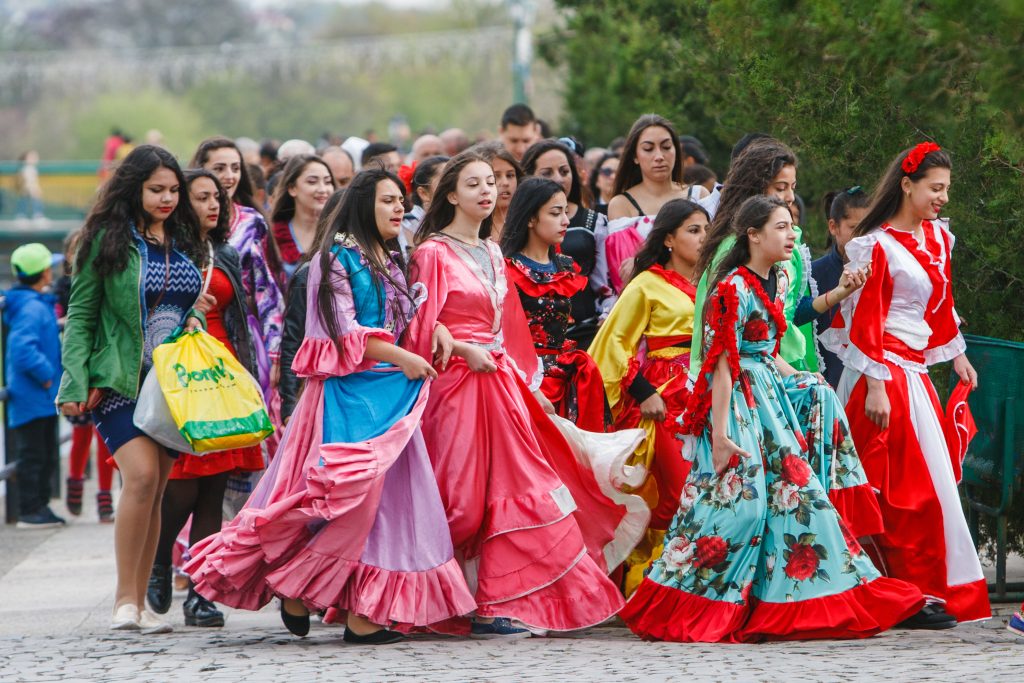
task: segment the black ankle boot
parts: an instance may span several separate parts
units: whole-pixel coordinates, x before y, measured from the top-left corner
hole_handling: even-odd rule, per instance
[[[190,588],[189,594],[183,605],[184,618],[186,626],[209,627],[223,627],[225,622],[223,613],[211,602]]]
[[[169,610],[172,599],[171,568],[165,565],[154,564],[150,576],[146,593],[147,601],[153,611],[159,614],[165,614]]]

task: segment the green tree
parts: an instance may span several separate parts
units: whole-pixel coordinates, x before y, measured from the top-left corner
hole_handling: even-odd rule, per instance
[[[824,244],[823,211],[814,208],[825,190],[858,184],[872,186],[896,152],[924,139],[933,139],[951,152],[954,163],[952,198],[947,208],[957,240],[954,274],[957,307],[970,333],[1024,341],[1024,229],[1024,112],[1020,94],[1024,88],[1024,2],[1005,0],[967,6],[948,0],[923,3],[881,0],[555,0],[566,12],[565,28],[545,39],[545,56],[566,69],[565,122],[595,144],[623,134],[639,113],[653,110],[671,117],[682,131],[703,139],[721,176],[727,168],[729,147],[746,131],[765,131],[789,143],[800,157],[799,187],[810,208],[803,221],[811,243]],[[1010,546],[1024,552],[1024,526],[1018,522]],[[994,536],[991,520],[982,518],[982,536],[991,543]],[[1024,499],[1018,497],[1013,517],[1024,520]],[[949,375],[941,369],[932,374],[940,381]]]

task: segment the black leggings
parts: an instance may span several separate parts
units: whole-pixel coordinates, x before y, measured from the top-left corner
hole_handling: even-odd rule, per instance
[[[189,546],[221,530],[222,519],[222,504],[230,472],[224,472],[214,475],[188,479],[173,479],[168,481],[161,505],[161,529],[156,554],[155,565],[171,566],[173,547],[176,539],[190,514],[192,521],[189,537]]]

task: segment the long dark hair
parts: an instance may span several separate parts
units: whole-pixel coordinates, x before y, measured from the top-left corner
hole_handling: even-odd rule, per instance
[[[77,255],[76,270],[82,272],[94,242],[105,229],[93,266],[99,275],[106,276],[124,269],[127,265],[132,239],[133,228],[145,238],[152,220],[142,207],[143,185],[158,168],[168,168],[176,177],[179,188],[178,204],[163,224],[166,243],[183,252],[195,263],[201,263],[203,257],[198,238],[198,222],[187,196],[185,178],[175,158],[163,148],[151,145],[140,145],[127,155],[100,190],[98,200],[86,218]]]
[[[671,177],[674,182],[683,184],[683,157],[681,145],[675,129],[669,120],[659,115],[651,113],[643,115],[636,120],[629,131],[624,148],[620,156],[620,163],[613,192],[613,196],[621,195],[630,188],[641,183],[643,179],[642,172],[636,160],[637,151],[640,137],[645,130],[651,127],[662,127],[669,133],[674,146],[676,155]]]
[[[535,143],[525,152],[522,158],[522,166],[524,173],[528,176],[535,176],[537,160],[544,154],[553,150],[559,151],[563,154],[570,169],[572,181],[567,198],[569,202],[585,208],[582,203],[582,186],[575,161],[574,153],[564,144],[554,139],[546,139]]]
[[[797,164],[796,156],[788,146],[772,137],[757,140],[745,148],[732,163],[725,179],[717,212],[709,227],[696,270],[697,277],[701,275],[709,268],[719,246],[731,232],[733,221],[742,205],[751,197],[764,194],[783,167]]]
[[[235,142],[229,138],[221,136],[215,136],[202,141],[197,148],[189,165],[194,168],[204,168],[209,159],[211,153],[219,149],[229,148],[234,150],[238,155],[240,166],[240,177],[235,189],[233,201],[262,213],[263,207],[259,206],[254,197],[254,185],[250,175],[248,165],[244,160],[241,152]]]
[[[433,234],[438,233],[453,222],[457,208],[447,200],[448,195],[456,192],[459,176],[464,168],[473,162],[481,162],[490,166],[490,162],[482,155],[470,149],[455,155],[445,165],[434,193],[434,197],[421,222],[415,237],[416,244],[420,244]],[[488,238],[492,224],[492,216],[488,215],[481,224],[479,238]]]
[[[213,181],[217,194],[219,206],[218,220],[216,225],[208,234],[209,240],[215,245],[226,244],[230,229],[230,198],[216,177],[212,172],[202,168],[184,170],[184,175],[186,182],[186,186],[189,191],[189,202],[191,186],[199,178],[207,178]],[[202,265],[206,265],[208,255],[204,250],[203,254]],[[201,218],[197,217],[197,221],[201,221]],[[198,233],[201,235],[201,228]]]
[[[319,163],[326,169],[332,180],[333,185],[335,181],[329,167],[319,156],[310,154],[301,154],[293,157],[286,163],[278,178],[272,202],[271,221],[275,223],[290,221],[295,215],[295,199],[289,194],[288,189],[294,186],[305,167],[311,163]]]
[[[546,178],[529,177],[519,186],[510,203],[504,228],[501,237],[501,248],[504,256],[509,257],[519,252],[529,243],[529,224],[532,219],[536,218],[540,210],[555,194],[565,192],[559,183]],[[549,250],[553,260],[555,250],[552,246]]]
[[[647,270],[655,264],[663,266],[670,260],[671,254],[664,243],[666,238],[680,228],[687,219],[695,213],[701,213],[707,217],[709,212],[701,206],[689,200],[678,198],[664,204],[655,217],[651,231],[635,257],[633,269],[633,277]]]
[[[908,174],[902,169],[902,164],[913,148],[909,148],[902,151],[890,164],[871,195],[866,215],[854,230],[854,236],[862,236],[897,214],[904,199],[901,183],[904,176],[908,177],[913,183],[923,178],[930,169],[935,168],[953,169],[949,154],[943,150],[938,150],[928,153],[923,159],[914,173]]]
[[[404,186],[398,177],[379,166],[372,165],[355,175],[351,183],[346,187],[340,203],[330,223],[326,224],[317,247],[321,270],[321,280],[317,295],[318,316],[339,353],[343,355],[341,328],[334,304],[336,287],[340,284],[333,279],[332,265],[336,257],[332,250],[335,245],[335,235],[341,233],[355,241],[375,279],[378,301],[384,306],[385,288],[380,281],[385,281],[393,287],[396,297],[391,303],[396,320],[400,320],[401,310],[397,297],[405,297],[411,304],[412,298],[405,282],[396,280],[391,274],[388,264],[390,252],[399,250],[397,240],[384,240],[377,226],[375,209],[377,186],[382,181],[392,181],[400,194],[404,199]]]
[[[788,205],[780,199],[763,195],[756,195],[749,198],[739,207],[730,226],[730,232],[736,239],[731,249],[726,254],[713,274],[709,277],[708,292],[712,292],[719,282],[734,269],[747,263],[751,257],[748,229],[763,230],[773,211],[780,207],[789,210]],[[705,323],[707,320],[708,306],[705,310]]]
[[[449,159],[447,156],[438,155],[429,157],[417,164],[411,183],[411,199],[413,204],[417,206],[423,206],[423,201],[417,190],[424,187],[429,188],[435,176]]]

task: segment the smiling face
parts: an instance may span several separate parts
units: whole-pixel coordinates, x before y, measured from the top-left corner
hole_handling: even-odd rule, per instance
[[[789,260],[795,247],[796,234],[793,228],[792,216],[788,208],[780,207],[773,210],[762,229],[747,228],[752,254],[758,251],[767,259],[777,263]]]
[[[234,148],[228,147],[211,150],[202,168],[210,171],[215,175],[227,194],[229,198],[233,198],[240,180],[242,171],[241,166],[242,162],[239,153]]]
[[[672,259],[677,259],[684,265],[690,268],[694,267],[698,263],[701,247],[707,234],[708,222],[707,216],[701,211],[696,211],[684,219],[677,229],[671,234],[666,237],[664,244],[671,249]]]
[[[572,174],[570,162],[565,153],[557,149],[552,149],[542,154],[536,159],[534,175],[554,181],[560,185],[567,197],[571,192],[572,186]]]
[[[788,165],[783,166],[764,191],[765,195],[780,199],[785,202],[788,206],[792,206],[795,200],[795,191],[797,183],[796,178],[796,167],[792,165]]]
[[[641,133],[638,142],[635,160],[641,171],[642,177],[658,182],[663,182],[671,179],[676,159],[675,144],[669,131],[661,126],[650,126]]]
[[[496,182],[497,196],[497,207],[503,210],[507,210],[517,186],[517,179],[515,169],[506,161],[500,158],[495,158],[491,161]]]
[[[384,179],[377,182],[375,194],[375,206],[374,210],[377,228],[381,236],[385,241],[397,238],[401,230],[401,223],[405,213],[404,202],[404,195],[398,186],[391,179]]]
[[[563,192],[556,192],[538,211],[536,216],[530,222],[529,229],[540,241],[549,246],[560,245],[564,239],[570,221],[567,211],[567,198]]]
[[[199,220],[201,235],[205,238],[208,233],[217,226],[220,210],[220,202],[218,190],[213,180],[209,178],[200,176],[192,181],[189,187],[189,198],[193,209]]]
[[[143,184],[141,201],[143,209],[148,216],[150,224],[162,224],[171,214],[178,204],[180,188],[177,177],[173,171],[165,167],[158,167]]]
[[[455,205],[457,212],[463,213],[466,217],[474,222],[481,222],[489,216],[495,207],[496,187],[494,173],[490,164],[482,161],[474,161],[469,163],[460,171],[455,192],[449,193],[448,201]]]
[[[310,212],[318,216],[327,200],[335,189],[330,172],[327,167],[318,162],[309,162],[300,172],[294,184],[288,187],[288,194],[294,198],[297,212],[301,211]]]
[[[915,217],[921,220],[933,220],[939,217],[941,210],[949,201],[948,193],[951,183],[951,169],[934,167],[927,170],[924,176],[915,182],[905,176],[902,180],[902,188],[904,192],[904,204],[909,204]]]

